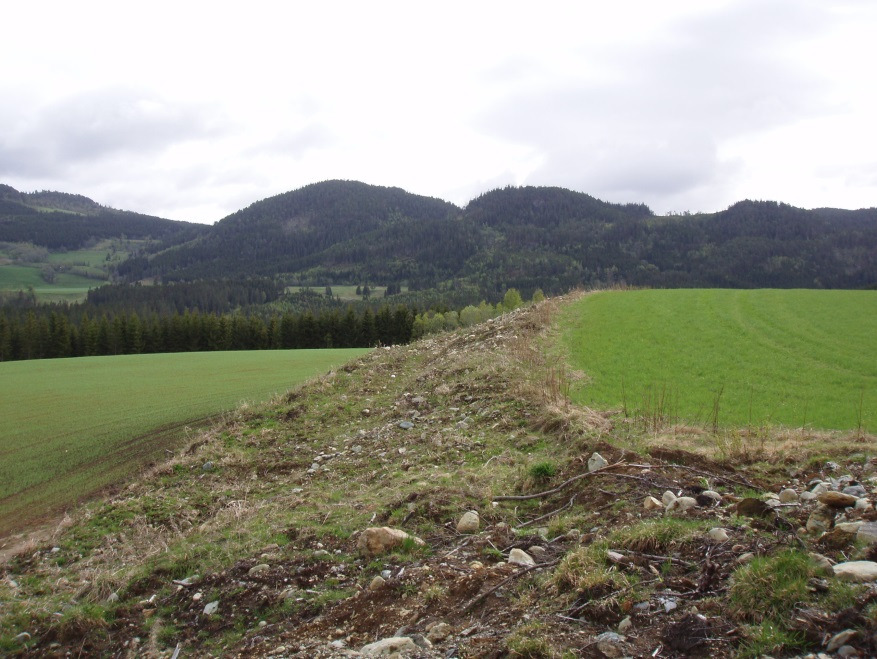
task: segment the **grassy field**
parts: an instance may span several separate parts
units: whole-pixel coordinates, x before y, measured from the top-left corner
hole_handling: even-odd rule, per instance
[[[107,239],[88,249],[51,253],[39,263],[15,262],[9,250],[0,252],[0,294],[12,294],[32,288],[38,300],[42,302],[78,302],[84,300],[89,289],[102,285],[107,278],[107,266],[124,260],[129,254],[128,250],[144,242],[135,240],[120,242]],[[46,263],[68,272],[56,272],[54,283],[47,283],[40,272]]]
[[[649,290],[603,292],[587,296],[567,310],[563,321],[565,342],[574,368],[582,370],[587,376],[574,387],[573,398],[578,402],[598,408],[622,408],[633,415],[724,426],[754,426],[775,425],[824,429],[877,431],[877,291],[758,290]]]
[[[57,273],[54,282],[50,284],[44,281],[39,266],[5,265],[0,267],[0,292],[13,294],[19,291],[27,291],[31,286],[39,301],[46,302],[66,301],[75,302],[84,299],[89,289],[94,288],[105,282],[99,280],[68,273]]]
[[[157,456],[185,432],[184,424],[232,409],[242,402],[265,400],[366,351],[358,349],[230,352],[97,357],[0,363],[0,501],[0,533],[20,525],[20,516],[36,517],[50,513],[136,471],[138,466]]]

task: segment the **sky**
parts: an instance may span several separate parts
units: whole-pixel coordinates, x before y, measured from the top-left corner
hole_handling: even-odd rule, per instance
[[[211,223],[255,201],[327,179],[357,180],[448,200],[461,206],[485,191],[509,185],[562,186],[608,201],[645,203],[658,214],[721,210],[742,199],[770,199],[804,207],[877,207],[877,38],[877,3],[872,0],[641,0],[412,2],[157,0],[147,3],[32,0],[4,6],[0,59],[0,181],[26,192],[43,189],[83,194],[104,205],[173,219]]]

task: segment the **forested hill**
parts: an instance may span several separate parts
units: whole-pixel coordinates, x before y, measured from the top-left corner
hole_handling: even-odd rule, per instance
[[[831,209],[806,210],[775,202],[741,202],[720,213],[657,217],[643,204],[611,204],[565,188],[513,187],[486,192],[460,210],[447,202],[410,194],[398,189],[331,180],[261,201],[224,219],[198,240],[162,253],[124,263],[120,271],[131,279],[157,275],[168,281],[243,275],[284,276],[287,281],[313,285],[370,283],[407,285],[414,289],[470,287],[487,296],[515,286],[524,292],[539,288],[553,294],[573,287],[624,283],[643,286],[780,287],[860,287],[877,284],[877,209],[850,211]]]
[[[498,296],[512,286],[528,296],[538,287],[550,295],[578,286],[629,285],[663,287],[749,287],[856,288],[877,286],[877,210],[801,209],[777,202],[742,201],[719,213],[657,216],[644,204],[611,204],[568,189],[544,187],[509,187],[486,192],[461,209],[445,201],[352,181],[325,181],[259,201],[209,227],[176,222],[105,209],[84,197],[54,193],[23,194],[0,185],[0,241],[29,241],[52,248],[74,247],[90,237],[148,235],[160,241],[119,266],[118,273],[129,282],[155,276],[166,283],[259,276],[273,278],[279,283],[315,286],[368,283],[417,290],[436,289],[436,295],[464,294],[465,302]]]
[[[150,238],[160,242],[163,247],[190,241],[208,229],[203,225],[176,221],[104,207],[85,196],[49,191],[23,193],[7,185],[0,184],[0,242],[19,243],[31,243],[53,250],[83,248],[90,240],[123,237],[131,239]]]
[[[419,242],[439,238],[450,221],[460,210],[446,201],[410,194],[398,188],[389,188],[348,181],[327,181],[260,201],[221,220],[205,236],[179,249],[131,262],[120,270],[134,278],[157,274],[168,280],[211,278],[220,274],[237,275],[297,273],[313,268],[330,268],[334,273],[325,283],[334,283],[353,277],[353,272],[369,273],[373,280],[406,278],[412,271],[379,262],[385,258],[421,257]],[[423,234],[422,227],[433,227],[433,235]],[[388,242],[403,251],[394,256]],[[438,257],[423,259],[422,265],[429,268],[429,262]]]

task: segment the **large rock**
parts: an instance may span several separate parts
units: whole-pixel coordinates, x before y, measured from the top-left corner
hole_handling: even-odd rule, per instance
[[[827,532],[832,526],[834,519],[834,515],[830,508],[823,506],[819,506],[809,515],[806,525],[806,530],[813,535],[818,535]]]
[[[592,472],[605,467],[608,466],[608,461],[602,456],[598,453],[594,452],[588,461],[588,471]]]
[[[865,522],[857,529],[857,538],[862,541],[868,544],[877,544],[877,522]]]
[[[357,541],[357,548],[362,552],[368,555],[379,555],[390,551],[402,545],[405,540],[412,538],[415,543],[419,545],[426,544],[420,539],[410,535],[404,531],[388,527],[371,527],[363,530]]]
[[[782,490],[779,494],[779,501],[782,503],[793,503],[798,501],[799,497],[796,491],[790,488],[787,488]]]
[[[527,567],[535,565],[535,560],[528,554],[524,551],[518,548],[513,548],[510,552],[508,562],[511,564],[521,565]]]
[[[858,497],[841,492],[833,491],[822,492],[818,497],[819,502],[832,508],[843,508],[855,506]]]
[[[682,496],[684,497],[679,497],[673,500],[667,505],[666,510],[667,513],[674,512],[684,513],[693,508],[697,507],[697,500],[692,497]]]
[[[859,582],[872,582],[877,580],[877,563],[870,561],[848,561],[850,562],[839,563],[833,566],[833,570],[836,577],[842,581]]]
[[[375,657],[388,656],[395,653],[417,651],[417,646],[410,637],[390,637],[364,646],[360,651],[362,656],[371,657]]]
[[[460,519],[457,524],[456,529],[459,533],[464,533],[466,534],[478,532],[480,524],[479,514],[475,511],[467,511]]]

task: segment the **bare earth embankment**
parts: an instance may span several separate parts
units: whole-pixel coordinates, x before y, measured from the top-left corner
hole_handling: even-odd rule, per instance
[[[333,657],[389,654],[390,647],[409,657],[787,656],[820,651],[874,654],[877,611],[874,581],[849,582],[842,564],[875,557],[867,535],[874,520],[874,436],[788,431],[765,437],[686,426],[660,426],[573,406],[567,398],[572,376],[555,351],[551,324],[560,301],[554,300],[470,328],[401,347],[379,349],[264,406],[246,407],[197,436],[187,449],[109,498],[77,512],[52,538],[7,562],[0,573],[0,649],[8,655]],[[379,530],[386,526],[414,537]]]

